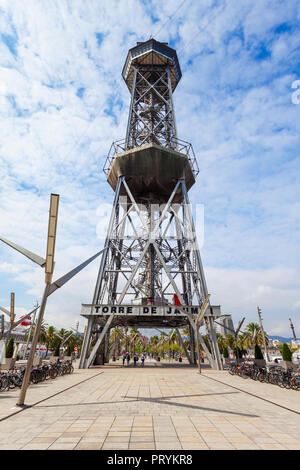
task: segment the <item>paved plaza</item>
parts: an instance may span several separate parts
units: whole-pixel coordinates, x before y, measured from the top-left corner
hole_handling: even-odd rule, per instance
[[[21,411],[15,407],[19,390],[0,393],[0,449],[57,450],[118,450],[143,449],[158,450],[273,449],[300,449],[300,392],[282,389],[269,384],[259,383],[230,375],[225,371],[214,371],[205,367],[200,375],[196,368],[180,365],[159,364],[153,362],[141,367],[123,367],[115,363],[103,367],[81,370],[75,369],[73,374],[30,386],[27,395],[26,403],[33,406]]]

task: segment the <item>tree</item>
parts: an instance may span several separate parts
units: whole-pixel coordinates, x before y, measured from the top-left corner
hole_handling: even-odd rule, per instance
[[[53,347],[55,340],[56,336],[55,335],[56,330],[54,326],[49,326],[46,332],[45,338],[46,352],[46,357],[48,354],[48,349]]]
[[[46,342],[47,330],[47,325],[43,319],[40,330],[40,333],[38,339],[38,343],[43,344],[47,343]],[[30,331],[30,342],[32,341],[37,323],[38,322],[34,322],[32,326],[32,328],[29,328],[26,330],[25,337],[27,339]]]
[[[268,344],[268,337],[266,332],[262,332],[260,328],[259,324],[258,324],[254,322],[250,322],[245,328],[245,335],[246,347],[253,347],[256,343],[260,346],[264,345],[264,336],[265,338],[266,344]]]
[[[115,359],[117,355],[118,357],[120,353],[120,343],[121,329],[117,327],[115,327],[112,331],[110,335],[110,354],[111,352],[113,356]]]
[[[135,354],[135,347],[136,339],[138,335],[138,329],[134,328],[131,328],[130,333],[130,345],[132,342],[132,346],[131,350],[132,354]]]
[[[202,337],[207,348],[210,354],[211,354],[211,346],[207,335],[202,335]]]
[[[223,356],[224,358],[228,358],[229,356],[229,352],[227,346],[224,346],[223,351]]]
[[[54,354],[52,355],[56,356],[59,356],[60,354],[60,343],[61,345],[60,341],[58,342],[57,342],[54,350]]]
[[[216,333],[218,345],[219,350],[222,355],[224,350],[224,349],[226,346],[226,340],[220,333]]]
[[[242,335],[239,335],[236,342],[237,348],[237,353],[239,358],[242,358],[243,355],[247,354],[247,338],[245,334],[240,334]]]
[[[64,336],[68,339],[64,342],[64,344],[67,348],[70,347],[72,351],[77,344],[78,346],[79,340],[78,336],[71,331],[68,331],[66,336]]]
[[[245,340],[247,344],[247,347],[252,347],[257,341],[257,336],[260,329],[259,325],[258,324],[254,322],[250,322],[245,328]]]
[[[189,328],[186,328],[182,329],[182,331],[183,341],[187,350],[190,350],[190,335],[189,337],[190,333]]]
[[[230,348],[233,352],[235,356],[237,359],[241,359],[247,352],[245,348],[245,335],[239,335],[237,339],[236,339],[234,334],[230,333],[225,335],[225,346]]]
[[[264,357],[261,350],[260,346],[257,343],[255,346],[255,352],[254,350],[255,358],[256,359],[264,359]]]
[[[175,352],[178,353],[182,353],[180,346],[176,343],[175,342],[170,345],[170,348],[172,352],[173,360],[174,358]]]
[[[282,348],[282,357],[284,361],[292,361],[292,353],[287,343],[283,343]]]
[[[240,358],[244,357],[242,356],[248,352],[243,349],[241,349],[237,346],[234,351],[235,357],[238,359],[242,359]]]
[[[8,344],[6,348],[6,358],[11,358],[13,357],[14,347],[14,339],[12,336],[9,340]]]
[[[150,343],[152,352],[155,351],[156,355],[158,354],[157,347],[157,346],[159,342],[159,337],[156,335],[155,335],[150,338]]]
[[[236,346],[235,338],[234,334],[230,333],[225,335],[225,342],[226,346],[233,350],[237,347]]]
[[[166,338],[168,342],[168,347],[169,355],[172,350],[172,359],[174,359],[175,352],[176,348],[172,346],[174,346],[178,340],[176,331],[174,329],[170,330],[167,337]]]
[[[124,340],[125,350],[127,352],[129,352],[129,342],[128,327],[125,327],[123,330],[123,335],[125,342]]]

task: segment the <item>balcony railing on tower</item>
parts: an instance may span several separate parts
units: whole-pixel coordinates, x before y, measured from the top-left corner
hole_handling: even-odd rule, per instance
[[[183,140],[174,137],[171,141],[171,149],[180,153],[187,156],[192,170],[195,178],[199,173],[199,169],[198,165],[193,148],[192,144]],[[131,149],[126,146],[126,139],[122,139],[112,143],[110,150],[108,154],[103,168],[103,172],[108,175],[113,162],[116,155]],[[168,145],[166,148],[170,148]]]

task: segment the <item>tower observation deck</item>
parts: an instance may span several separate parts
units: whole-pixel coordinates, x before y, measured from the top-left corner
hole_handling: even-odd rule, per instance
[[[107,177],[107,181],[115,193],[111,217],[99,270],[92,304],[82,305],[82,314],[88,321],[79,367],[86,367],[107,361],[109,330],[115,326],[141,327],[188,328],[190,335],[190,350],[187,355],[190,362],[195,364],[195,335],[200,342],[212,367],[222,368],[213,320],[220,315],[220,306],[209,306],[209,298],[187,191],[194,185],[199,170],[192,145],[178,138],[173,100],[172,96],[181,78],[181,71],[176,51],[164,43],[151,39],[145,42],[140,42],[128,52],[122,74],[131,96],[126,137],[113,143],[105,162],[103,170]],[[206,346],[199,331],[200,325],[205,325],[210,347]]]

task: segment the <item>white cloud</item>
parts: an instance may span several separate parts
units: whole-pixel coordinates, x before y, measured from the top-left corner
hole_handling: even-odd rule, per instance
[[[251,321],[258,322],[257,309],[258,305],[262,310],[263,322],[265,330],[270,334],[280,334],[290,336],[289,317],[294,315],[294,323],[300,325],[300,317],[299,312],[296,316],[294,311],[299,302],[300,288],[298,280],[300,275],[298,270],[279,267],[268,269],[255,270],[216,268],[207,267],[206,270],[208,289],[211,294],[211,300],[212,304],[217,305],[221,304],[223,313],[232,314],[235,325],[245,316],[247,323]]]
[[[296,310],[300,310],[300,300],[298,300],[292,305],[292,309]]]

